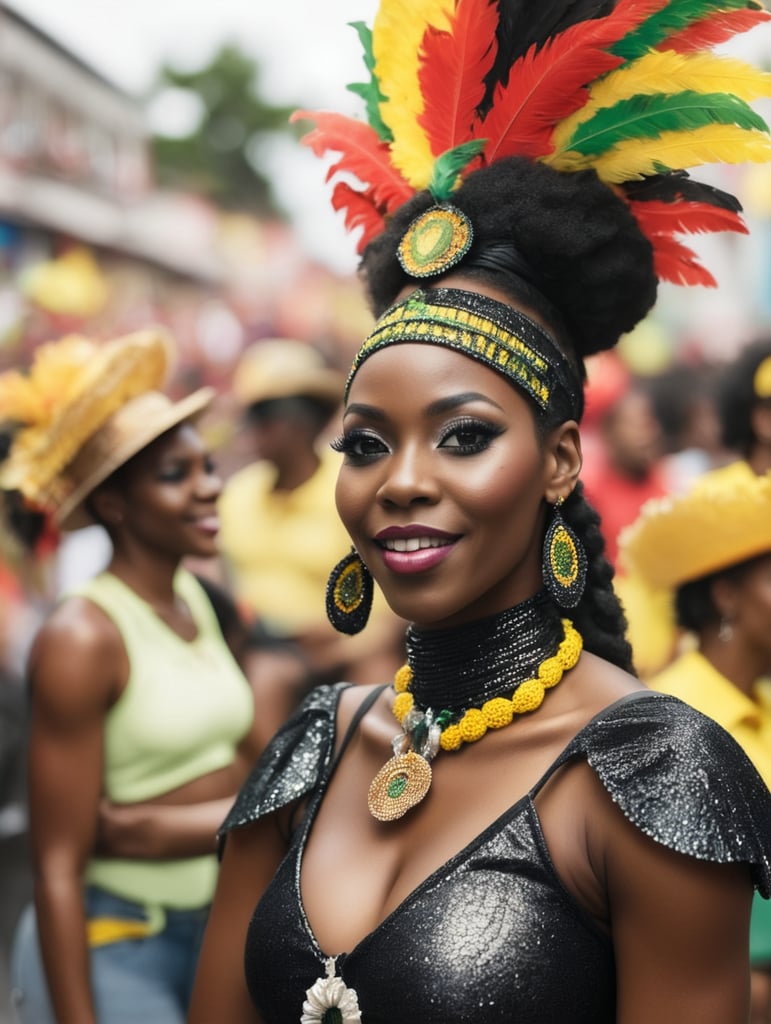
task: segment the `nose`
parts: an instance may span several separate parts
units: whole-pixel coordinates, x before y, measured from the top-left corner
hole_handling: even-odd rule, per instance
[[[203,466],[197,477],[197,497],[202,500],[209,501],[216,500],[221,494],[223,487],[223,481],[217,470],[210,466]]]
[[[378,489],[377,498],[383,504],[399,507],[408,507],[414,504],[434,504],[439,500],[440,486],[432,467],[431,456],[416,445],[410,445],[390,455],[386,462],[385,475]]]

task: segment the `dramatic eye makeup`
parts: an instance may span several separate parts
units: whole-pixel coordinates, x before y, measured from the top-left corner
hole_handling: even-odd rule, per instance
[[[439,447],[458,455],[472,455],[487,449],[492,441],[503,433],[503,428],[481,419],[469,416],[460,418],[446,425],[441,432]]]

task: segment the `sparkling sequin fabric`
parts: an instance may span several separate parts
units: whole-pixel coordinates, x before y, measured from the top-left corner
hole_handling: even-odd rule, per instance
[[[771,795],[737,744],[717,725],[675,698],[647,693],[617,702],[594,719],[573,740],[535,788],[411,894],[378,928],[336,961],[339,975],[357,992],[363,1024],[460,1024],[464,1022],[548,1024],[612,1024],[615,1019],[614,957],[611,944],[563,888],[552,867],[533,801],[540,787],[563,763],[585,758],[625,815],[649,836],[682,853],[719,862],[738,861],[750,863],[756,885],[767,896],[771,885]],[[224,827],[225,832],[276,807],[288,795],[315,791],[310,810],[275,878],[255,910],[247,936],[245,964],[250,993],[266,1024],[299,1022],[305,992],[323,972],[326,952],[319,948],[302,908],[298,876],[306,837],[327,784],[338,688],[319,688],[278,737],[242,793]],[[289,780],[278,777],[288,765]]]

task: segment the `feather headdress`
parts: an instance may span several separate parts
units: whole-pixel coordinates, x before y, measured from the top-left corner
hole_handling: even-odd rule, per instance
[[[677,236],[711,231],[746,231],[735,197],[690,178],[686,170],[704,164],[771,160],[769,128],[750,103],[771,95],[771,76],[740,60],[715,54],[714,47],[771,18],[757,0],[586,0],[541,0],[537,6],[521,0],[381,0],[372,30],[357,23],[370,81],[350,87],[366,101],[367,124],[341,115],[297,111],[292,117],[316,122],[303,141],[318,155],[336,153],[327,177],[335,180],[332,205],[343,212],[347,229],[360,229],[359,252],[383,230],[387,217],[418,192],[428,188],[438,203],[446,202],[469,173],[506,157],[523,156],[566,172],[590,169],[627,201],[640,229],[652,244],[657,277],[680,284],[714,285],[714,279]]]

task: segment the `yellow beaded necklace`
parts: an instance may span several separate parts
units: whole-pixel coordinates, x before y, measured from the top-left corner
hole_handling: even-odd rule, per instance
[[[394,679],[395,696],[391,710],[405,732],[394,741],[395,754],[378,773],[370,786],[368,800],[369,811],[380,821],[396,820],[422,800],[430,787],[432,772],[429,762],[439,750],[456,751],[465,743],[477,742],[490,729],[498,729],[509,725],[516,716],[533,712],[542,704],[546,691],[559,683],[565,672],[574,667],[578,660],[583,646],[582,638],[569,619],[562,619],[564,634],[556,653],[541,662],[535,675],[519,684],[511,697],[494,697],[478,708],[467,708],[457,721],[450,711],[417,710],[410,689],[413,677],[411,668],[406,663],[397,672]]]

